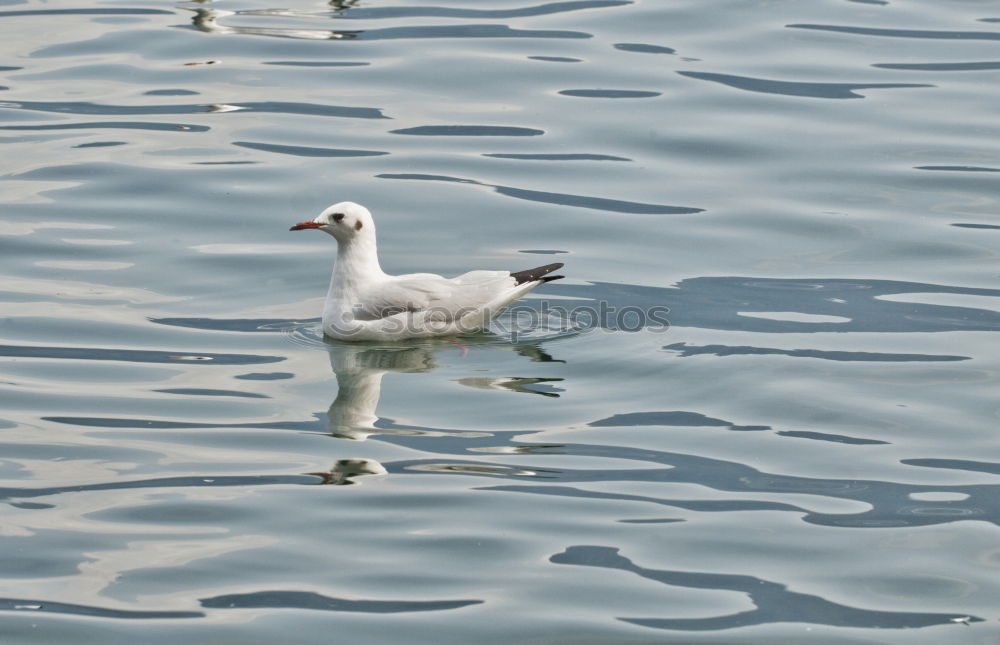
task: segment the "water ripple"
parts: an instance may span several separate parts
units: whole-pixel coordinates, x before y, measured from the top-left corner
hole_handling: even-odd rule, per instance
[[[390,473],[411,473],[444,474],[456,472],[482,477],[519,479],[530,473],[544,473],[535,476],[556,481],[559,486],[521,486],[489,487],[483,490],[502,490],[515,493],[593,497],[592,493],[566,484],[625,482],[641,482],[648,484],[689,483],[718,491],[748,493],[808,495],[861,502],[867,506],[865,511],[842,513],[813,511],[790,505],[780,510],[802,513],[802,522],[822,526],[862,528],[927,526],[972,519],[1000,523],[1000,485],[926,485],[870,480],[803,477],[765,472],[739,462],[642,448],[583,444],[562,444],[558,446],[536,448],[535,457],[547,454],[592,457],[660,464],[653,468],[558,468],[471,461],[410,460],[384,463]],[[454,454],[477,447],[477,443],[493,447],[500,436],[514,437],[517,432],[498,432],[482,439],[439,432],[416,436],[382,434],[379,441],[410,446],[431,453]],[[626,493],[602,492],[597,497],[611,501],[642,501],[660,505],[678,506],[675,499],[656,496],[637,497]],[[956,500],[946,503],[920,499],[920,493],[952,494]],[[910,464],[937,467],[954,467],[948,463],[910,460]],[[971,470],[986,470],[974,464]],[[758,510],[779,510],[776,506]]]
[[[0,356],[23,358],[41,358],[152,363],[173,363],[182,362],[209,363],[219,365],[254,364],[285,361],[285,357],[242,354],[205,353],[201,354],[186,354],[179,352],[101,348],[34,346],[0,345]]]
[[[939,171],[975,172],[1000,172],[1000,169],[996,168],[972,166],[917,166],[913,169]]]
[[[200,600],[201,605],[206,608],[232,608],[243,609],[250,608],[299,609],[344,612],[374,613],[381,614],[449,610],[483,603],[483,600],[451,600],[429,601],[387,600],[361,600],[332,597],[313,592],[269,590],[257,592],[223,595]]]
[[[0,18],[8,17],[29,16],[85,15],[175,15],[176,12],[157,9],[127,8],[86,8],[82,9],[49,9],[27,10],[0,11]]]
[[[634,0],[572,0],[511,9],[477,9],[450,7],[425,6],[347,7],[333,11],[322,11],[318,12],[277,9],[240,11],[239,14],[254,15],[296,16],[315,17],[330,16],[340,19],[382,19],[436,17],[482,19],[499,19],[543,16],[590,9],[617,7],[633,4]]]
[[[368,66],[372,63],[357,61],[265,61],[261,64],[280,66],[305,67],[313,67],[317,68],[328,67],[361,67]]]
[[[663,349],[676,352],[682,357],[687,357],[707,354],[717,356],[752,355],[780,355],[792,357],[811,358],[840,361],[910,362],[948,362],[970,360],[971,357],[952,355],[938,355],[870,352],[805,349],[795,349],[791,350],[748,346],[737,346],[717,345],[693,346],[682,342],[664,346]]]
[[[238,111],[370,119],[388,119],[379,108],[351,107],[305,103],[272,101],[235,103],[225,105],[230,110],[219,110],[219,104],[134,105],[132,106],[100,104],[88,102],[46,102],[24,101],[2,101],[0,108],[17,109],[44,112],[89,115],[126,115],[210,113],[224,111]]]
[[[617,43],[613,45],[615,49],[637,53],[664,54],[674,54],[677,52],[673,48],[662,46],[638,43]]]
[[[204,617],[205,613],[194,611],[166,611],[132,610],[115,609],[90,605],[77,604],[30,599],[0,598],[0,611],[32,612],[42,614],[67,614],[100,618],[127,619],[160,619],[199,618]]]
[[[739,89],[755,92],[814,98],[839,99],[866,98],[862,95],[858,94],[854,90],[893,88],[907,88],[936,87],[928,84],[896,83],[853,84],[847,83],[800,82],[782,81],[705,72],[677,71],[680,75],[701,80],[711,81]]]
[[[588,89],[570,89],[566,90],[561,90],[557,93],[567,96],[586,98],[610,98],[614,99],[629,98],[648,98],[661,96],[661,92],[650,91],[628,90]]]
[[[692,589],[708,589],[744,593],[755,606],[753,610],[727,615],[704,618],[617,618],[624,622],[657,629],[692,631],[726,630],[757,625],[787,622],[875,629],[908,629],[953,623],[956,618],[965,618],[970,622],[981,622],[985,619],[955,613],[949,614],[872,610],[840,604],[815,595],[791,591],[786,585],[753,576],[678,570],[648,569],[619,554],[618,548],[596,546],[572,546],[550,557],[550,561],[557,564],[607,568],[633,573],[647,579],[667,585]]]
[[[0,130],[17,131],[39,131],[62,130],[95,129],[127,129],[161,131],[202,132],[206,132],[210,130],[209,126],[191,124],[148,122],[112,121],[114,122],[91,122],[45,125],[0,126]]]
[[[968,71],[991,70],[1000,69],[1000,62],[988,61],[981,62],[961,62],[939,63],[881,63],[873,64],[872,67],[899,70],[928,71]]]
[[[231,145],[268,152],[305,157],[363,157],[389,155],[389,152],[377,151],[311,147],[241,141],[234,141]]]
[[[388,131],[392,134],[431,136],[536,136],[545,134],[543,130],[523,127],[476,125],[438,125],[434,126],[428,125]]]
[[[437,175],[405,173],[386,173],[375,176],[381,178],[432,181],[441,181],[476,185],[492,188],[498,193],[507,196],[530,201],[614,212],[637,214],[692,214],[701,212],[705,209],[626,201],[595,197],[530,190],[484,183],[476,180]]]
[[[518,160],[537,161],[624,161],[629,162],[633,160],[627,158],[609,155],[582,153],[537,153],[533,154],[527,153],[483,153],[484,157]]]
[[[218,20],[233,13],[214,9],[198,8],[189,10],[195,13],[190,25],[178,25],[182,28],[193,29],[212,34],[236,34],[312,40],[368,40],[373,41],[407,39],[484,38],[586,39],[594,37],[589,33],[564,30],[541,30],[515,29],[503,24],[437,25],[391,27],[362,30],[345,30],[235,27],[220,24]]]
[[[1000,40],[1000,32],[964,31],[924,30],[877,28],[814,24],[787,24],[787,28],[803,29],[872,36],[906,38],[957,40]]]

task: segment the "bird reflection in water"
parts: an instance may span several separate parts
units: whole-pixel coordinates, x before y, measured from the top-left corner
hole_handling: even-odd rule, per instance
[[[321,478],[321,485],[351,485],[359,483],[353,480],[359,476],[378,475],[387,475],[387,470],[377,461],[365,458],[357,458],[353,459],[339,459],[330,472],[321,472],[307,473]]]
[[[282,10],[246,11],[229,11],[205,7],[187,8],[195,14],[192,18],[191,24],[193,28],[203,32],[215,34],[234,34],[268,36],[316,40],[335,40],[356,38],[360,31],[342,31],[319,29],[256,28],[252,27],[233,27],[220,24],[219,19],[240,14],[258,15],[282,15]]]
[[[421,434],[422,430],[386,429],[375,426],[379,419],[376,410],[381,394],[382,377],[389,371],[407,373],[428,372],[437,367],[432,350],[433,344],[376,346],[327,341],[331,366],[337,380],[337,395],[327,411],[329,432],[334,436],[349,439],[362,440],[373,434],[388,432],[400,434]]]
[[[380,399],[382,379],[387,372],[410,373],[429,372],[439,367],[434,357],[441,350],[455,346],[451,341],[426,339],[409,343],[397,343],[379,345],[350,343],[327,340],[330,363],[337,380],[337,393],[327,412],[329,432],[334,436],[347,439],[362,440],[374,434],[480,437],[488,433],[401,426],[379,417],[376,410]],[[479,389],[498,390],[537,394],[557,398],[562,390],[551,384],[562,378],[518,377],[470,377],[456,380],[459,384]],[[536,345],[509,345],[516,353],[534,362],[557,362]],[[474,345],[496,340],[485,335],[478,344],[476,339],[462,339],[464,343]]]

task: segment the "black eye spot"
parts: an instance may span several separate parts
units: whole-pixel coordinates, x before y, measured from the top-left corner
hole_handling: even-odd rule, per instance
[[[357,221],[354,226],[354,227],[356,231],[360,231],[362,229],[363,225],[361,221]]]
[[[344,219],[345,215],[342,213],[335,213],[332,217],[335,222],[339,222]]]

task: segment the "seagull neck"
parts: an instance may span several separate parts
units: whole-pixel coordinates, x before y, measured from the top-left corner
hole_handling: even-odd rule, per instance
[[[375,239],[356,238],[348,242],[338,241],[338,252],[332,281],[342,288],[356,286],[377,277],[385,275],[379,264]]]

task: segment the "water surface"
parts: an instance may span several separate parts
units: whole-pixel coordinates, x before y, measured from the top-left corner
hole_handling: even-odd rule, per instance
[[[0,454],[2,626],[3,643],[311,643],[331,639],[386,643],[982,643],[996,640],[1000,455],[997,451],[998,199],[996,7],[988,4],[842,0],[809,3],[716,3],[609,0],[455,2],[208,0],[196,2],[0,1],[0,142],[6,161],[0,183]],[[567,279],[542,286],[525,301],[530,330],[513,313],[478,338],[383,345],[324,342],[317,321],[335,249],[328,237],[287,228],[341,199],[362,202],[376,213],[383,266],[391,272],[521,269],[561,260]],[[550,315],[553,306],[594,313],[583,326]],[[622,315],[656,310],[668,321]]]

